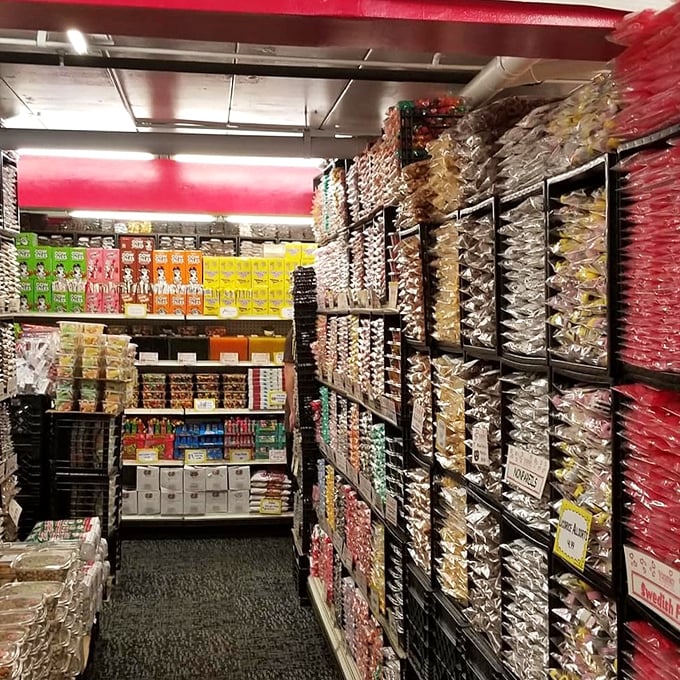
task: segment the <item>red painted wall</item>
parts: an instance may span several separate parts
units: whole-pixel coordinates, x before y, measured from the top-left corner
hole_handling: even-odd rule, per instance
[[[180,163],[167,159],[141,161],[99,160],[25,156],[19,162],[19,202],[21,208],[115,210],[206,213],[219,214],[309,215],[311,207],[312,180],[319,170],[311,168],[289,168],[234,166]]]

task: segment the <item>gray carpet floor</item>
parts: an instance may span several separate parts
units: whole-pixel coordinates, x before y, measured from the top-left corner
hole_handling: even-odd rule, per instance
[[[292,578],[290,537],[240,538],[124,541],[123,546],[123,565],[110,602],[105,605],[100,633],[86,680],[341,680],[311,608],[300,606]]]

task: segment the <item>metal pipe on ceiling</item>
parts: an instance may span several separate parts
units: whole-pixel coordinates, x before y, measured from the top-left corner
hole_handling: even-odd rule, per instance
[[[358,154],[372,138],[335,138],[315,135],[309,130],[301,137],[264,137],[237,135],[195,134],[160,132],[147,133],[20,129],[0,128],[0,148],[7,149],[35,148],[46,149],[115,150],[152,153],[157,156],[170,156],[179,154],[225,156],[304,158],[350,158]]]
[[[392,68],[355,67],[290,66],[188,61],[129,58],[98,56],[17,52],[0,52],[0,63],[45,66],[56,66],[132,70],[261,77],[344,80],[358,80],[382,82],[403,82],[436,83],[464,85],[471,80],[473,74],[466,72],[444,71],[425,69],[403,71]]]

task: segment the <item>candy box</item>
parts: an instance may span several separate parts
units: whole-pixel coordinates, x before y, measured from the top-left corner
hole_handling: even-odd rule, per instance
[[[210,491],[205,493],[206,503],[206,514],[226,514],[228,511],[228,495],[227,491]]]
[[[262,285],[267,286],[269,282],[269,258],[250,258],[252,281],[252,286]]]
[[[103,272],[103,249],[97,248],[88,248],[86,251],[86,277],[87,281],[95,282],[99,282],[102,280]]]
[[[63,282],[57,282],[55,281],[53,285],[52,296],[52,311],[59,312],[68,312],[68,292]]]
[[[228,493],[228,514],[244,514],[249,513],[250,494],[249,490],[230,490]]]
[[[52,268],[51,247],[39,246],[30,250],[29,271],[38,279],[46,279],[50,277],[52,273]]]
[[[120,304],[120,284],[113,282],[101,283],[102,297],[102,309],[104,313],[119,313],[121,309]]]
[[[252,303],[252,294],[251,290],[245,290],[241,289],[241,290],[236,291],[236,306],[239,316],[244,316],[251,315],[253,310]]]
[[[185,314],[187,299],[186,293],[182,292],[175,292],[170,294],[170,314],[176,316],[182,316]]]
[[[194,466],[185,466],[183,470],[184,476],[184,488],[185,492],[204,492],[206,488],[206,468]]]
[[[32,249],[28,247],[17,247],[16,253],[20,279],[23,280],[27,280],[32,274],[31,268],[32,264]]]
[[[67,312],[84,312],[86,308],[86,295],[84,287],[80,290],[69,290],[67,294]]]
[[[239,257],[234,259],[236,263],[236,281],[238,287],[250,288],[253,283],[252,274],[252,268],[250,258]]]
[[[213,316],[219,314],[220,304],[220,293],[218,289],[206,288],[203,295],[203,314]]]
[[[70,263],[70,248],[64,247],[52,247],[51,250],[52,266],[55,280],[65,280],[68,274],[68,270]]]
[[[35,311],[42,312],[47,312],[52,310],[52,282],[51,278],[35,278],[33,282],[33,290]]]
[[[116,249],[102,249],[102,261],[103,281],[108,283],[112,282],[119,283],[121,280],[121,267],[120,250]]]
[[[102,284],[97,282],[88,282],[86,286],[85,299],[85,308],[88,313],[101,312],[103,308],[103,295]]]
[[[185,251],[186,265],[186,284],[191,287],[196,286],[201,286],[203,282],[203,255],[201,251],[192,250],[188,251]]]
[[[228,476],[229,478],[228,487],[230,491],[245,490],[250,490],[250,466],[230,466]]]
[[[185,286],[188,282],[188,274],[186,266],[186,255],[185,251],[172,250],[174,251],[169,251],[170,257],[170,261],[171,277],[170,281],[171,285],[178,287]]]
[[[225,491],[228,489],[228,471],[230,469],[226,466],[218,466],[208,469],[206,476],[206,491],[214,492]]]
[[[15,237],[15,244],[18,249],[33,248],[38,246],[38,234],[30,232],[22,232]]]
[[[87,248],[69,248],[69,261],[67,269],[67,278],[71,280],[80,281],[84,280],[86,277],[87,265]]]
[[[165,292],[165,293],[156,291],[153,297],[152,309],[154,314],[171,314],[170,292]]]
[[[221,260],[224,259],[217,256],[207,256],[207,255],[202,258],[203,278],[203,282],[205,286],[213,286],[218,287],[221,277]]]
[[[155,491],[142,491],[138,489],[137,494],[138,510],[138,514],[143,515],[151,515],[160,514],[161,508],[161,492],[157,490]]]
[[[138,514],[138,498],[137,491],[125,489],[122,492],[122,511],[123,515],[134,515]]]
[[[155,241],[153,237],[131,236],[119,236],[119,243],[121,250],[138,251],[144,251],[149,252],[153,251]]]
[[[184,515],[204,515],[206,511],[206,495],[205,491],[199,492],[184,492]]]
[[[188,291],[186,295],[186,301],[185,312],[187,316],[197,316],[203,314],[204,303],[203,290],[198,290],[196,291]]]
[[[184,488],[183,479],[183,468],[176,468],[160,467],[160,487],[162,491],[168,491],[183,492]]]
[[[160,494],[161,498],[161,515],[175,516],[184,514],[184,494],[180,491],[168,491],[162,490]]]
[[[268,313],[272,315],[280,315],[286,303],[286,287],[282,284],[277,286],[271,286],[268,290]]]
[[[136,483],[136,487],[138,491],[158,491],[160,488],[160,471],[158,467],[154,466],[137,466]]]
[[[269,286],[278,285],[283,285],[286,279],[286,265],[285,258],[279,257],[269,259]]]
[[[172,281],[172,268],[170,256],[172,251],[164,250],[153,251],[152,262],[152,279],[154,284],[159,285],[169,285]]]
[[[19,311],[26,311],[33,310],[34,306],[34,298],[33,283],[30,279],[20,280],[19,289],[20,298],[19,305]]]
[[[251,309],[250,314],[261,316],[269,314],[269,289],[265,286],[253,286],[251,297]]]

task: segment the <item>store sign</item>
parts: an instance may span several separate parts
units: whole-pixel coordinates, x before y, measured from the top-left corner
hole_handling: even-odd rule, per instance
[[[213,398],[198,398],[194,400],[194,410],[203,411],[214,411],[216,407],[216,400]]]
[[[517,446],[509,445],[508,449],[504,481],[515,488],[528,494],[537,499],[542,497],[549,471],[550,463],[548,459],[522,450]]]
[[[126,303],[124,309],[124,313],[126,317],[133,318],[145,318],[147,315],[147,307],[145,303]]]
[[[413,432],[419,435],[422,435],[424,427],[425,417],[425,409],[424,405],[420,402],[416,402],[413,407],[412,419],[411,424],[411,428]]]
[[[177,353],[177,360],[179,364],[195,364],[197,361],[197,357],[196,353],[182,352]]]
[[[591,527],[593,518],[591,513],[568,500],[563,500],[561,504],[553,551],[557,555],[583,572],[586,561]]]
[[[185,462],[188,464],[203,464],[207,462],[207,455],[205,450],[201,449],[185,449]]]
[[[272,463],[283,464],[287,462],[287,457],[285,449],[269,449],[269,461]]]
[[[158,461],[158,452],[156,449],[148,448],[141,448],[137,449],[136,458],[137,462],[146,464],[157,463]]]
[[[650,555],[628,546],[624,546],[628,586],[628,594],[642,603],[678,630],[680,630],[680,571],[673,568],[661,562]]]
[[[226,352],[222,352],[220,355],[220,363],[228,365],[238,364],[240,362],[240,358],[238,353]]]
[[[263,498],[260,502],[260,514],[273,515],[280,515],[282,512],[282,503],[281,499],[269,498]]]
[[[489,436],[489,423],[478,423],[473,426],[472,433],[472,462],[479,466],[490,467],[489,446],[488,438]]]
[[[158,363],[159,357],[158,352],[139,352],[139,364],[154,364]]]

